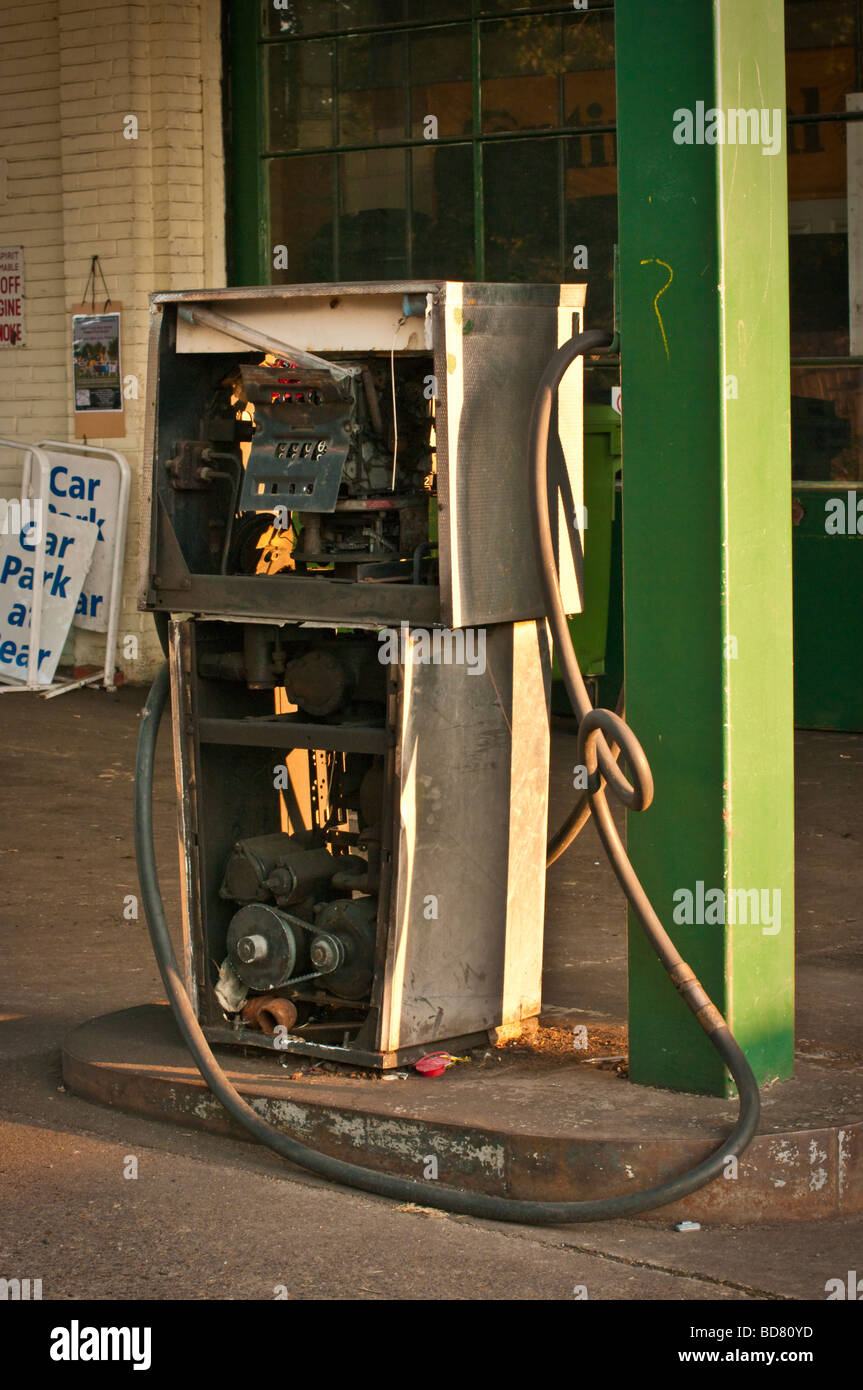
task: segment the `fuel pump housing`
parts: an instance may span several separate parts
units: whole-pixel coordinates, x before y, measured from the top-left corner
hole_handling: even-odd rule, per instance
[[[210,1042],[273,1048],[377,1067],[399,1066],[434,1047],[464,1048],[540,1012],[548,781],[549,639],[529,520],[529,481],[525,467],[532,402],[549,357],[581,328],[584,287],[420,282],[282,286],[153,295],[148,400],[149,519],[142,552],[140,605],[154,613],[168,644],[183,886],[185,985]],[[581,612],[582,402],[580,359],[568,370],[558,397],[549,460],[564,611]]]

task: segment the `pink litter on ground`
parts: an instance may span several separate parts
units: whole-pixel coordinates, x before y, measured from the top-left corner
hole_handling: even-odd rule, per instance
[[[425,1055],[414,1064],[414,1069],[422,1075],[429,1077],[441,1076],[456,1059],[446,1052],[439,1052]]]

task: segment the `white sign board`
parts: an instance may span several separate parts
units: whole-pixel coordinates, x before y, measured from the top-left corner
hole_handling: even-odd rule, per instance
[[[615,387],[611,389],[610,402],[611,406],[617,413],[621,413],[621,387]]]
[[[73,517],[96,525],[97,535],[91,566],[85,580],[74,614],[74,625],[85,630],[107,632],[118,517],[120,479],[116,463],[109,458],[45,449],[50,466],[46,524],[52,525],[55,517]]]
[[[0,248],[0,347],[19,347],[25,345],[23,307],[24,302],[23,251],[21,247]]]
[[[76,607],[83,582],[91,563],[99,528],[92,522],[57,516],[49,519],[45,532],[45,549],[39,642],[38,684],[51,685]],[[29,525],[17,532],[0,537],[0,679],[26,683],[29,651],[33,587],[38,531],[37,526]]]

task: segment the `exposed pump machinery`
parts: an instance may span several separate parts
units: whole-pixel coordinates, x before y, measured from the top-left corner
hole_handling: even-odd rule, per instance
[[[214,1092],[254,1135],[311,1169],[374,1191],[501,1219],[558,1221],[626,1214],[681,1197],[718,1174],[724,1158],[744,1148],[758,1123],[758,1086],[723,1020],[664,932],[625,856],[606,802],[606,786],[635,811],[648,806],[653,790],[643,752],[618,714],[591,710],[564,619],[581,610],[582,354],[609,339],[582,331],[583,287],[410,282],[236,289],[153,295],[148,395],[150,523],[142,554],[141,605],[155,614],[169,659],[144,712],[137,793],[139,867],[151,935],[181,1030]],[[580,723],[579,756],[590,772],[589,793],[556,841],[568,844],[591,811],[623,887],[673,981],[724,1056],[741,1090],[741,1117],[729,1141],[691,1172],[647,1192],[585,1203],[514,1202],[397,1179],[318,1154],[266,1125],[229,1084],[210,1049],[218,1043],[304,1053],[379,1069],[402,1065],[435,1048],[463,1049],[516,1029],[540,1011],[548,798],[551,640]],[[152,762],[156,725],[170,693],[183,876],[183,967],[176,965],[161,905],[152,851]]]

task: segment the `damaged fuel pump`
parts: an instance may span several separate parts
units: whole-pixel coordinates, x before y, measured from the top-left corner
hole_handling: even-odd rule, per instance
[[[605,334],[580,332],[584,287],[413,282],[399,285],[295,286],[154,296],[149,385],[152,457],[150,525],[142,560],[141,605],[155,614],[169,656],[145,706],[136,777],[136,845],[147,918],[162,977],[183,1036],[213,1093],[252,1135],[310,1171],[386,1196],[504,1220],[551,1223],[631,1215],[679,1199],[712,1180],[752,1139],[759,1117],[758,1084],[726,1024],[662,927],[629,862],[608,807],[607,790],[636,812],[648,808],[654,788],[638,741],[618,715],[591,707],[565,622],[581,605],[581,358],[609,342]],[[729,1138],[692,1169],[645,1191],[596,1200],[544,1203],[468,1193],[382,1174],[320,1153],[269,1126],[236,1091],[215,1059],[213,1044],[274,1048],[384,1069],[414,1060],[432,1044],[461,1049],[517,1030],[540,1010],[549,755],[550,637],[579,723],[578,756],[589,772],[587,800],[551,844],[568,844],[590,813],[632,908],[672,981],[728,1066],[740,1092],[740,1116]],[[183,972],[176,962],[159,892],[152,841],[152,778],[156,731],[170,693],[177,774],[184,897]],[[483,667],[464,661],[468,628],[483,635]]]
[[[543,597],[526,529],[530,484],[524,465],[533,392],[548,357],[579,323],[584,286],[538,287],[414,282],[395,285],[298,286],[154,296],[150,362],[151,522],[143,559],[141,602],[156,615],[170,651],[184,870],[186,983],[205,1033],[214,1042],[287,1049],[384,1069],[410,1062],[434,1045],[464,1048],[517,1029],[540,1009],[549,741],[547,716],[550,667]],[[555,485],[574,502],[557,527],[568,611],[578,611],[581,557],[575,518],[581,501],[580,368],[575,368],[559,403],[566,445],[555,445]]]

